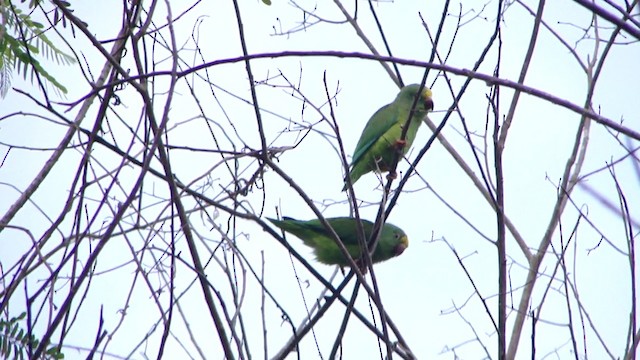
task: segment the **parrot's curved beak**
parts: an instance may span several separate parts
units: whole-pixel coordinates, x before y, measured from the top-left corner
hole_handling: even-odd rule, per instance
[[[405,235],[400,238],[400,243],[396,246],[394,250],[395,256],[401,255],[406,249],[408,246],[408,237]]]
[[[425,100],[425,108],[429,111],[433,110],[434,108],[434,103],[432,99],[430,98],[429,98]]]

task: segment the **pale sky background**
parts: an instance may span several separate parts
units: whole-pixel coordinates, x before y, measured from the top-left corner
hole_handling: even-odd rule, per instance
[[[375,267],[383,305],[416,356],[421,359],[482,359],[487,356],[475,337],[471,325],[493,358],[497,358],[497,337],[486,312],[445,240],[455,248],[497,319],[497,254],[494,246],[482,237],[496,239],[496,219],[493,210],[437,140],[416,169],[430,187],[417,177],[411,178],[388,221],[403,228],[411,243],[405,254]],[[150,235],[148,231],[113,237],[99,258],[87,296],[62,350],[68,359],[84,358],[94,342],[102,310],[105,331],[113,334],[103,358],[155,358],[162,331],[157,308],[135,266],[127,240],[140,252],[147,237],[152,238],[143,261],[155,290],[167,282],[169,260],[164,258],[170,231],[167,185],[150,175],[144,186],[145,220],[163,217],[162,233]],[[547,228],[560,179],[573,144],[580,114],[522,93],[504,153],[505,211],[531,248],[535,249]],[[566,255],[570,276],[579,288],[580,298],[600,336],[614,357],[624,356],[631,300],[629,259],[603,240],[598,231],[621,250],[627,251],[624,221],[579,187],[571,198],[599,231],[582,221]],[[281,72],[318,107],[326,102],[322,79],[325,74],[331,91],[339,90],[335,112],[347,154],[351,155],[365,122],[379,107],[392,101],[398,90],[379,63],[369,60],[322,57],[286,58],[252,60],[254,80],[286,85],[277,75]],[[15,112],[47,114],[24,96],[12,90],[0,103],[0,156],[5,157],[9,145],[43,148],[39,151],[12,148],[0,168],[0,213],[4,213],[25,189],[65,132],[67,127],[31,116],[7,116]],[[275,0],[270,8],[257,0],[240,4],[250,53],[302,50],[368,51],[349,25],[320,24],[288,35],[275,36],[273,28],[292,29],[302,20],[302,13],[289,2]],[[238,219],[236,245],[257,272],[264,253],[265,285],[298,326],[306,314],[302,295],[311,307],[324,288],[279,243],[255,223]],[[223,149],[241,151],[243,142],[253,150],[260,147],[244,62],[207,68],[217,98],[201,79],[187,78],[207,116],[223,126],[231,140],[217,132]],[[342,169],[333,138],[326,138],[317,132],[331,133],[328,123],[319,123],[296,148],[278,156],[278,163],[310,196],[327,217],[349,215],[346,194],[342,192]],[[196,32],[205,62],[242,56],[232,2],[202,2],[175,23],[176,37],[187,66],[201,63],[190,36]],[[638,131],[638,96],[640,47],[632,38],[623,39],[611,50],[598,83],[592,105],[604,116]],[[193,271],[179,262],[176,285],[182,312],[196,338],[190,340],[183,320],[176,311],[165,358],[200,358],[191,341],[196,342],[208,359],[223,359],[218,339]],[[584,102],[588,82],[572,54],[546,30],[542,28],[525,84],[581,106]],[[395,56],[428,62],[431,46],[417,12],[421,13],[434,33],[442,12],[443,1],[414,2],[400,1],[374,4]],[[27,204],[10,224],[27,228],[38,239],[61,209],[83,153],[70,148],[33,197],[35,204]],[[305,132],[292,123],[315,124],[321,117],[283,88],[257,87],[267,140],[274,147],[294,146]],[[536,359],[573,358],[563,284],[552,282],[536,332]],[[447,66],[471,69],[495,27],[495,2],[462,1],[463,22],[479,15],[459,29]],[[172,170],[180,180],[216,200],[225,197],[221,189],[230,179],[217,154],[176,149],[171,151]],[[169,124],[171,145],[207,149],[215,148],[184,79],[175,90]],[[256,189],[242,200],[262,217],[276,217],[276,206],[284,215],[311,220],[314,212],[274,171],[266,170],[263,191]],[[505,12],[500,77],[516,81],[529,40],[533,17],[516,2]],[[594,53],[594,39],[581,40],[592,16],[573,2],[548,2],[543,17],[585,60]],[[260,286],[249,272],[239,275],[248,345],[254,358],[263,358]],[[71,6],[99,40],[111,40],[120,28],[119,2],[80,2]],[[602,126],[592,121],[589,145],[581,174],[590,174],[625,155],[620,143]],[[487,96],[491,89],[485,82],[474,80],[459,105],[470,131],[482,136],[487,119]],[[344,359],[380,358],[376,338],[353,317],[342,342]],[[0,262],[5,273],[32,244],[26,233],[6,228],[0,235]],[[343,305],[335,304],[313,329],[323,358],[327,358],[344,313]],[[292,335],[273,302],[266,302],[268,357],[273,357]],[[508,241],[510,304],[518,305],[526,272],[525,259],[510,235]],[[639,190],[637,164],[628,159],[615,166],[616,176],[627,198],[634,221],[640,220],[635,205]],[[90,90],[76,66],[60,66],[47,61],[46,66],[70,90],[63,102],[74,102]],[[584,338],[575,301],[571,296],[579,349],[595,360],[609,357],[586,320]],[[426,85],[433,88],[435,109],[429,118],[438,124],[453,101],[442,75],[431,69]],[[381,196],[376,177],[369,173],[354,186],[359,199],[376,204],[359,208],[363,218],[374,219]],[[478,168],[462,132],[460,117],[453,115],[442,132],[478,175]],[[136,126],[141,115],[140,97],[130,86],[117,93],[123,104],[114,108],[129,126]],[[204,253],[222,238],[202,212],[192,212],[189,217]],[[84,57],[93,75],[97,76],[105,60],[81,35],[73,38],[67,29],[67,41]],[[586,183],[617,206],[615,184],[607,169],[585,178]],[[95,146],[93,169],[100,175],[117,167],[121,160],[101,146]],[[140,170],[127,165],[117,179],[122,188],[109,195],[112,204],[124,200]],[[384,51],[366,2],[359,2],[359,23],[379,51]],[[538,306],[556,265],[554,254],[547,255],[531,306]],[[209,280],[231,304],[228,282],[215,260],[206,268]],[[102,135],[126,149],[132,133],[110,113],[113,134]],[[333,3],[299,3],[308,10],[317,6],[317,15],[336,22],[343,19]],[[562,218],[562,238],[566,244],[579,214],[571,203]],[[156,79],[156,111],[159,117],[166,101],[167,77]],[[320,358],[311,333],[301,343],[301,359]],[[455,30],[455,17],[448,18],[439,50],[444,57]],[[531,358],[529,318],[520,341],[518,358]],[[23,285],[10,302],[9,316],[16,316],[25,309]],[[406,84],[420,82],[424,69],[399,66]],[[408,158],[412,160],[432,134],[423,124]],[[53,247],[72,231],[73,216],[68,216],[48,247]],[[101,197],[95,185],[88,190],[86,206],[92,217]],[[33,292],[48,275],[42,267],[29,276],[27,287]],[[12,86],[42,97],[29,82],[14,73]],[[170,64],[167,53],[157,45],[156,70],[167,70]],[[513,91],[502,87],[500,115],[505,116]],[[479,72],[492,75],[496,54],[495,46]],[[293,236],[287,238],[293,247],[312,260],[312,252]],[[156,28],[166,22],[166,3],[160,3],[154,20]],[[243,157],[239,165],[249,177],[257,167],[255,161]],[[192,261],[182,235],[177,236],[181,260]],[[370,318],[371,312],[362,289],[356,307]],[[109,222],[112,214],[103,208],[92,230]],[[434,196],[435,192],[483,234],[478,233]],[[599,18],[602,39],[609,39],[611,24]],[[81,267],[92,248],[89,240],[79,251]],[[91,130],[98,105],[96,101],[83,127]],[[58,280],[60,303],[68,292],[65,278]],[[336,269],[312,262],[323,275],[330,277]],[[219,211],[215,224],[226,228],[229,215]],[[186,10],[186,4],[171,3],[174,18]],[[638,144],[622,135],[618,141],[633,150]],[[456,92],[466,78],[450,75]],[[192,197],[183,196],[187,210],[196,207]],[[560,247],[560,232],[556,229],[553,246]],[[508,342],[515,313],[509,312]],[[131,52],[123,62],[133,70]],[[127,226],[135,221],[134,212],[128,212]],[[401,173],[409,169],[406,160],[398,166]],[[65,115],[71,120],[78,110],[77,106]],[[153,264],[162,259],[162,274]],[[238,134],[233,133],[226,116],[230,118]],[[140,158],[138,141],[132,153]],[[337,286],[342,276],[339,272],[332,283]],[[75,138],[74,145],[86,141],[86,137]],[[352,283],[342,294],[351,295]],[[65,52],[69,49],[52,36]],[[72,274],[68,265],[62,276]],[[449,8],[457,14],[457,2]],[[167,42],[167,29],[160,32]],[[538,3],[525,1],[533,9]]]

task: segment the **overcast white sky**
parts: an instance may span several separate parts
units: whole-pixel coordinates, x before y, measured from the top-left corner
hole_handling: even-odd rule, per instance
[[[383,305],[416,356],[421,359],[481,359],[487,356],[476,336],[496,359],[497,337],[487,313],[448,244],[457,251],[493,314],[497,318],[497,252],[487,239],[496,240],[496,214],[442,145],[437,140],[418,166],[388,220],[406,231],[411,244],[403,255],[375,267]],[[143,221],[164,220],[150,229],[112,237],[98,260],[84,303],[62,350],[69,359],[84,358],[95,339],[101,311],[105,330],[112,335],[103,358],[155,358],[162,333],[159,311],[132,259],[137,253],[155,291],[162,291],[163,306],[167,306],[167,244],[171,230],[167,185],[150,175],[144,184]],[[627,251],[625,222],[582,187],[576,189],[553,239],[556,251],[572,237],[566,259],[570,279],[578,286],[581,304],[590,316],[580,315],[575,295],[570,296],[579,350],[593,359],[624,356],[632,298],[629,260],[612,246]],[[219,155],[204,150],[216,148],[198,107],[203,106],[223,150],[260,149],[260,145],[244,62],[215,66],[184,78],[174,92],[167,138],[170,144],[202,150],[171,149],[172,171],[180,181],[231,207],[222,190],[231,181]],[[580,114],[523,93],[508,137],[504,156],[505,212],[534,252],[548,226],[567,159],[573,147]],[[346,216],[350,212],[342,186],[342,170],[331,128],[311,106],[305,105],[288,89],[265,85],[257,87],[267,143],[274,147],[299,146],[278,156],[278,163],[305,191],[326,216]],[[347,154],[351,154],[366,121],[379,107],[393,100],[399,90],[378,62],[369,60],[328,57],[288,57],[251,61],[255,80],[285,86],[283,75],[328,116],[323,81],[325,75],[331,92],[339,89],[334,108]],[[4,214],[41,168],[66,131],[66,126],[32,116],[7,116],[15,112],[50,114],[12,89],[0,103],[0,156],[6,157],[0,168],[0,213]],[[270,8],[255,0],[241,5],[249,53],[307,50],[369,51],[349,25],[323,23],[286,35],[274,36],[274,28],[285,31],[297,27],[304,15],[289,2],[275,0]],[[257,272],[264,266],[265,286],[297,325],[325,288],[273,238],[252,221],[237,219],[235,244]],[[176,313],[165,353],[166,358],[223,358],[220,345],[193,271],[181,261],[192,263],[182,235],[178,235],[176,290],[184,319]],[[201,2],[174,23],[183,69],[202,62],[191,37],[196,35],[205,62],[242,56],[232,2]],[[632,38],[620,38],[607,56],[593,99],[595,112],[638,131],[638,96],[640,47]],[[394,56],[428,62],[432,46],[419,18],[420,12],[434,33],[442,15],[443,1],[415,2],[401,1],[374,3]],[[465,1],[451,4],[438,52],[444,57],[454,36],[455,41],[446,66],[471,69],[495,28],[497,2]],[[568,49],[542,28],[525,84],[580,106],[584,105],[588,79]],[[556,256],[549,253],[542,266],[531,307],[537,308],[546,295],[536,333],[536,358],[573,358],[563,283],[549,280],[557,264]],[[69,149],[11,225],[27,228],[38,240],[61,211],[84,149]],[[266,299],[267,347],[262,345],[261,287],[245,266],[236,265],[248,346],[254,359],[274,356],[292,333],[271,301]],[[611,32],[611,24],[599,18],[601,43],[596,47],[590,27],[591,15],[573,2],[548,2],[542,19],[573,47],[583,62],[601,55]],[[616,185],[608,169],[591,174],[625,155],[623,145],[635,150],[638,142],[623,136],[613,137],[611,131],[592,121],[583,169],[584,184],[618,206]],[[304,219],[314,218],[313,210],[276,173],[267,169],[262,185],[241,199],[256,215],[274,217],[278,206],[283,215]],[[504,12],[500,78],[516,81],[530,39],[533,17],[517,2]],[[492,115],[487,113],[490,85],[475,79],[458,105],[479,152],[485,151],[482,138],[489,121],[488,151],[492,160]],[[112,131],[102,136],[126,150],[134,129],[142,113],[140,95],[130,86],[117,93],[123,103],[108,114]],[[120,28],[120,4],[109,2],[76,3],[71,6],[99,40],[111,40]],[[336,303],[301,343],[301,359],[311,359],[328,357],[345,309]],[[379,358],[376,338],[353,317],[343,340],[343,359]],[[509,271],[509,305],[518,306],[527,271],[526,261],[511,235],[507,239]],[[32,245],[26,233],[6,228],[0,235],[0,262],[5,273]],[[615,166],[615,174],[629,204],[630,215],[637,224],[638,169],[631,156]],[[70,91],[63,102],[75,102],[91,89],[76,67],[44,63]],[[375,176],[369,173],[354,186],[362,202],[361,216],[374,220],[382,194]],[[429,118],[438,125],[452,104],[452,96],[442,73],[431,70],[426,84],[433,88],[435,109]],[[201,210],[189,213],[205,263],[210,252],[222,238]],[[87,60],[80,65],[97,77],[105,61],[82,34],[64,30],[70,45]],[[478,176],[478,166],[464,137],[459,115],[452,116],[442,133]],[[32,294],[49,274],[41,265],[10,299],[9,314],[14,316],[25,310],[24,287]],[[115,169],[122,160],[103,147],[95,146],[90,180]],[[231,305],[228,279],[216,261],[225,261],[220,248],[206,270],[208,279]],[[118,186],[108,195],[111,206],[125,199],[140,171],[129,164],[118,177]],[[99,188],[91,185],[84,205],[89,217],[99,214],[93,232],[112,219],[112,212],[98,209]],[[377,49],[385,53],[366,2],[358,2],[359,24]],[[344,21],[334,3],[299,3],[327,21]],[[155,78],[154,109],[159,117],[165,105],[168,76]],[[292,235],[287,240],[328,278],[336,269],[313,262],[311,251]],[[156,56],[148,59],[152,72],[171,68],[167,52],[155,43]],[[71,267],[66,265],[56,285],[56,306],[67,296]],[[527,318],[517,358],[531,358],[531,321]],[[73,216],[66,218],[46,249],[52,249],[72,232]],[[399,66],[406,84],[420,82],[424,69]],[[432,135],[423,125],[408,157],[411,161]],[[502,87],[499,114],[505,117],[514,91]],[[258,163],[245,156],[238,162],[244,178],[252,175]],[[496,45],[478,72],[491,75],[496,64]],[[166,23],[166,3],[159,3],[152,29]],[[12,87],[43,96],[14,73]],[[77,264],[82,267],[93,248],[89,240],[78,252]],[[371,318],[368,300],[362,290],[355,307]],[[230,215],[218,210],[215,225],[227,229]],[[91,130],[98,106],[97,100],[82,127]],[[191,5],[171,3],[174,19]],[[593,224],[581,219],[577,232],[570,237],[578,217],[577,206]],[[466,78],[449,74],[456,93]],[[182,195],[187,210],[198,208],[191,196]],[[169,41],[168,27],[157,32],[159,42]],[[135,74],[132,51],[122,61]],[[303,141],[300,123],[314,126]],[[509,311],[508,341],[516,314]],[[137,140],[131,153],[140,158],[141,143]],[[49,262],[56,265],[65,254],[60,250]],[[465,13],[457,33],[455,13]],[[125,228],[137,221],[131,210]],[[80,107],[63,114],[72,120]],[[406,160],[398,168],[403,173],[409,168]],[[9,145],[41,148],[46,150],[20,149]],[[85,136],[75,138],[75,146],[87,140]],[[65,112],[66,106],[55,104],[56,111]],[[155,44],[147,37],[149,54]],[[69,53],[59,38],[51,38]],[[339,272],[333,282],[336,287],[342,277]],[[196,337],[189,338],[185,323]],[[534,10],[537,2],[524,2]],[[350,295],[353,283],[342,294]],[[35,329],[43,331],[43,319]],[[201,77],[207,75],[211,88]]]

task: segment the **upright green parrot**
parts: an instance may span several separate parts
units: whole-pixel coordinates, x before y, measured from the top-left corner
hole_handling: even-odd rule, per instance
[[[351,162],[349,176],[353,185],[362,175],[372,171],[381,172],[389,171],[396,153],[401,147],[403,156],[408,151],[415,137],[422,120],[429,110],[433,110],[434,105],[431,90],[425,87],[419,96],[404,142],[401,141],[402,128],[407,122],[412,105],[420,90],[420,84],[414,84],[403,87],[393,102],[384,106],[374,113],[366,125],[356,146]],[[347,183],[346,178],[342,191],[346,191]]]
[[[329,265],[349,266],[349,263],[327,230],[318,219],[303,221],[285,217],[284,220],[279,220],[268,218],[277,227],[298,237],[303,240],[304,244],[314,249],[317,260],[322,263]],[[376,249],[372,256],[372,263],[384,261],[401,254],[408,246],[408,239],[404,231],[394,225],[386,223],[382,229]],[[337,217],[326,219],[344,244],[352,258],[357,261],[362,253],[357,238],[357,219],[349,217]],[[374,223],[361,219],[366,239],[370,237]]]

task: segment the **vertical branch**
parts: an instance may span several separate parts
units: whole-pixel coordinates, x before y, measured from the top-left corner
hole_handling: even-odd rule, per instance
[[[393,56],[390,46],[385,35],[381,24],[373,5],[373,1],[369,0],[368,2],[370,10],[374,18],[377,27],[386,49],[389,56]],[[401,74],[398,67],[395,62],[391,64],[394,68],[397,79],[397,84],[401,89],[405,85],[402,79]],[[357,1],[356,4],[357,7]]]
[[[536,325],[538,320],[538,316],[536,316],[535,310],[531,310],[530,312],[531,324],[531,360],[536,360]]]
[[[568,326],[568,330],[570,334],[573,351],[575,360],[579,360],[579,356],[573,320],[573,313],[571,304],[571,300],[569,296],[570,293],[568,283],[570,282],[566,264],[566,253],[571,241],[577,230],[580,222],[580,218],[579,216],[573,230],[567,241],[566,246],[564,243],[564,233],[562,229],[562,222],[558,223],[561,251],[561,252],[558,256],[558,262],[562,271],[563,278],[562,283],[564,289],[565,297],[564,295],[567,310]]]
[[[244,32],[244,28],[241,17],[238,1],[234,0],[233,2],[242,49],[245,60],[245,65],[249,82],[253,106],[256,117],[261,144],[262,154],[263,158],[268,157],[266,138],[264,132],[261,114],[255,89],[255,83],[251,67],[250,61],[248,57],[248,51]]]
[[[340,327],[335,338],[334,344],[328,359],[336,359],[336,356],[338,349],[342,343],[342,340],[344,336],[351,313],[356,301],[358,292],[360,287],[358,281],[356,281],[351,298],[348,304]]]
[[[496,115],[494,125],[494,137],[496,180],[497,239],[497,245],[499,268],[499,317],[498,315],[499,329],[498,333],[499,339],[499,359],[504,359],[506,355],[506,312],[507,308],[506,253],[506,235],[504,205],[504,183],[502,157],[506,142],[508,131],[512,123],[517,105],[521,92],[516,90],[512,99],[507,115],[504,120],[501,128],[498,119],[498,113],[494,112]],[[545,2],[545,0],[540,0],[539,3],[529,44],[518,80],[518,84],[524,84],[525,78],[534,52]],[[499,87],[496,86],[495,100],[499,102]],[[499,70],[497,69],[494,75],[499,78]],[[496,110],[500,109],[499,104],[496,104]],[[498,59],[498,66],[499,68],[500,59]],[[501,22],[500,16],[497,21]],[[501,49],[501,40],[499,49]]]
[[[263,285],[261,288],[261,297],[260,308],[262,331],[262,335],[264,358],[266,360],[268,359],[268,341],[266,319],[265,303],[266,295],[265,297],[266,290]],[[264,249],[261,253],[261,260],[260,275],[259,280],[260,284],[265,284],[265,272]]]
[[[506,345],[506,321],[507,299],[507,272],[506,249],[506,232],[504,212],[504,187],[503,166],[502,157],[504,149],[504,144],[499,141],[500,121],[500,116],[499,112],[500,106],[500,87],[496,85],[492,97],[492,104],[494,116],[494,130],[493,134],[496,188],[496,202],[495,207],[496,213],[497,239],[496,244],[498,256],[498,358],[501,360],[505,359]],[[498,62],[496,69],[495,76],[499,76],[499,71],[502,43],[501,36],[499,33],[498,58]]]
[[[634,335],[638,331],[637,326],[637,298],[635,258],[635,245],[633,227],[630,214],[629,206],[623,190],[618,180],[613,166],[609,166],[609,172],[614,182],[617,194],[618,194],[621,217],[623,221],[625,229],[625,234],[627,238],[628,256],[630,276],[631,299],[631,306],[629,326],[629,340],[631,340],[631,344],[628,344],[627,357],[630,360],[636,360],[636,350],[638,346],[638,340]]]

